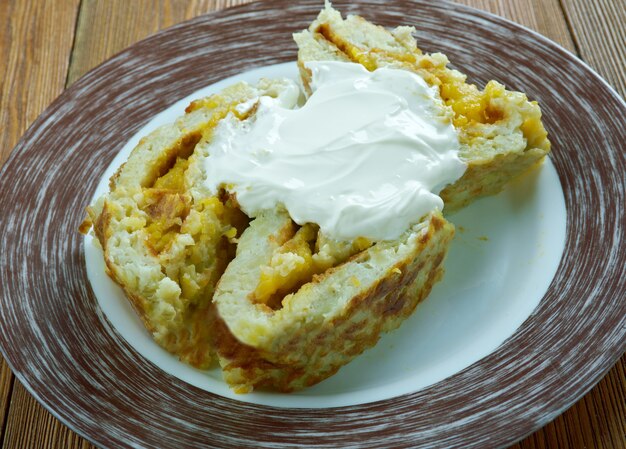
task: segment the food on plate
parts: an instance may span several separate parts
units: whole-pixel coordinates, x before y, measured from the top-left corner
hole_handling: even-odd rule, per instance
[[[421,53],[408,26],[389,31],[355,15],[344,18],[328,4],[307,30],[295,34],[303,90],[288,79],[262,80],[256,85],[239,83],[215,95],[191,102],[184,116],[144,137],[110,181],[110,191],[89,207],[83,231],[92,228],[102,248],[108,275],[119,284],[157,343],[196,368],[207,368],[218,363],[228,384],[239,393],[261,387],[290,392],[324,380],[377,341],[381,333],[397,328],[427,295],[443,273],[443,263],[455,228],[444,216],[482,196],[499,192],[509,181],[541,162],[550,149],[538,104],[492,80],[483,90],[467,83],[464,74],[448,68],[445,55]]]
[[[447,67],[448,58],[440,53],[426,54],[421,51],[412,35],[413,27],[401,26],[389,31],[358,16],[349,16],[344,20],[339,12],[330,7],[325,7],[308,29],[294,35],[299,48],[298,61],[305,89],[309,90],[310,72],[305,65],[311,61],[352,61],[361,64],[369,70],[384,67],[402,68],[419,74],[429,85],[437,87],[443,100],[451,109],[454,115],[453,124],[458,131],[461,145],[460,157],[468,163],[467,171],[460,180],[446,187],[441,193],[448,213],[463,207],[479,197],[498,193],[511,178],[523,173],[543,159],[550,149],[550,143],[541,120],[541,112],[537,103],[529,101],[524,93],[508,91],[498,81],[490,81],[482,91],[474,85],[466,82],[466,75]]]
[[[219,94],[192,102],[186,109],[186,114],[171,125],[162,126],[142,139],[126,161],[109,181],[110,192],[99,198],[87,209],[88,218],[84,224],[84,230],[91,226],[102,248],[108,276],[121,286],[139,316],[158,344],[195,367],[208,369],[215,361],[212,327],[208,324],[211,300],[215,286],[227,264],[234,254],[234,238],[248,223],[248,218],[235,207],[229,198],[213,195],[198,188],[196,146],[203,137],[208,139],[215,125],[229,113],[236,113],[236,105],[261,95],[277,95],[288,85],[283,80],[267,80],[254,87],[241,83],[225,89]]]

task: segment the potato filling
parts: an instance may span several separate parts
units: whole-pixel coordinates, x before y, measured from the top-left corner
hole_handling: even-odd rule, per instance
[[[164,273],[179,284],[182,298],[194,304],[213,291],[214,286],[229,262],[235,255],[234,249],[236,237],[248,222],[247,217],[228,198],[208,197],[194,203],[185,186],[185,172],[189,164],[188,160],[179,157],[168,171],[157,179],[152,186],[143,189],[143,200],[139,206],[147,214],[147,221],[144,229],[147,246],[160,258]]]
[[[299,290],[301,286],[315,280],[315,276],[346,261],[354,255],[370,247],[373,243],[367,238],[358,238],[350,242],[343,242],[329,239],[320,232],[317,225],[307,223],[295,232],[293,236],[276,249],[267,266],[262,266],[259,282],[251,297],[253,302],[265,305],[275,310],[283,306],[283,300]]]
[[[146,239],[149,248],[162,259],[162,265],[166,275],[180,284],[183,298],[195,303],[202,296],[212,292],[213,287],[228,264],[235,257],[236,239],[249,224],[249,218],[241,211],[235,197],[224,192],[194,203],[185,186],[185,172],[189,164],[187,159],[177,158],[173,166],[151,186],[143,189],[143,200],[141,207],[148,217],[145,227]],[[341,242],[327,238],[315,224],[306,224],[299,228],[294,223],[294,232],[274,253],[268,265],[262,267],[258,285],[252,296],[253,301],[277,309],[282,306],[282,300],[305,284],[314,280],[316,275],[342,263],[373,244],[369,239],[359,238],[351,242]],[[193,243],[182,246],[184,264],[172,263],[172,252],[180,250],[182,236],[190,236]]]
[[[336,33],[326,24],[321,24],[317,30],[326,40],[331,42],[351,60],[361,64],[371,71],[379,67],[381,61],[399,62],[424,78],[429,85],[438,87],[442,100],[454,111],[453,124],[459,131],[460,143],[470,143],[475,136],[475,125],[495,123],[506,118],[506,111],[500,107],[498,100],[504,93],[504,86],[494,81],[490,81],[481,92],[475,85],[466,83],[466,76],[446,68],[447,60],[436,55],[425,55],[418,51],[419,58],[412,54],[398,53],[376,48],[372,49],[362,49],[344,39]],[[541,122],[541,116],[537,115],[526,120],[521,129],[530,147],[545,140],[547,134]]]
[[[149,222],[146,227],[146,232],[148,236],[147,243],[155,254],[162,252],[172,241],[179,232],[180,228],[190,209],[190,198],[185,194],[184,183],[184,172],[188,164],[186,159],[178,158],[174,166],[165,174],[156,180],[152,187],[144,189],[144,203],[142,209],[148,214]]]

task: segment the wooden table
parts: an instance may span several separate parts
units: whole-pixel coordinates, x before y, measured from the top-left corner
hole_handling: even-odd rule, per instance
[[[0,88],[0,167],[30,124],[52,100],[87,71],[119,51],[152,33],[197,15],[249,1],[240,0],[0,0],[0,57],[2,61]],[[493,12],[535,30],[576,54],[600,73],[622,96],[626,96],[626,0],[458,0],[465,4]],[[626,356],[622,358],[602,381],[570,409],[551,423],[517,444],[512,448],[587,448],[626,449]],[[0,356],[0,442],[3,448],[92,448],[91,444],[71,431],[40,406],[14,377]]]

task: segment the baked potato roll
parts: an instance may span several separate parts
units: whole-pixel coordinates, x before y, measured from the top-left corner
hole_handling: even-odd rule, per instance
[[[359,354],[376,343],[382,333],[397,328],[413,311],[418,303],[426,297],[443,273],[442,265],[455,229],[437,210],[394,241],[341,243],[326,239],[312,225],[296,226],[285,211],[266,211],[253,221],[240,238],[235,259],[231,262],[219,281],[214,298],[216,310],[216,347],[226,381],[241,393],[260,387],[268,387],[282,391],[292,391],[312,385],[328,377]]]
[[[547,133],[541,121],[541,111],[536,101],[529,101],[525,94],[506,90],[504,86],[496,81],[490,81],[483,90],[472,84],[467,83],[466,75],[448,67],[448,58],[442,53],[425,54],[421,51],[412,35],[413,27],[400,26],[392,30],[371,23],[359,16],[350,15],[345,18],[328,4],[307,29],[293,35],[298,47],[298,64],[305,89],[310,95],[311,71],[305,66],[310,61],[351,61],[362,65],[371,71],[383,67],[399,68],[417,73],[430,85],[437,88],[442,99],[454,112],[453,123],[458,132],[461,145],[460,157],[469,165],[462,178],[446,187],[440,194],[445,204],[445,212],[450,213],[467,205],[478,198],[500,192],[510,180],[525,173],[531,168],[541,162],[550,149]]]
[[[228,114],[237,114],[236,105],[262,95],[277,95],[285,86],[284,81],[263,80],[255,87],[242,82],[226,89],[218,94],[191,102],[184,115],[174,123],[160,127],[142,139],[110,181],[110,192],[97,199],[93,205],[87,208],[88,218],[81,228],[85,232],[92,226],[103,252],[107,273],[122,288],[140,318],[157,343],[187,363],[199,368],[208,368],[215,360],[212,331],[210,324],[210,305],[215,285],[234,253],[234,240],[247,224],[248,219],[226,195],[214,195],[198,182],[202,179],[202,155],[196,154],[198,142],[209,139],[216,124]]]

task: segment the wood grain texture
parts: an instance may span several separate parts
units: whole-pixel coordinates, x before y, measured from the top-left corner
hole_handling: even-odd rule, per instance
[[[84,449],[94,447],[64,425],[47,411],[37,402],[32,397],[18,381],[15,385],[11,400],[11,413],[2,448],[51,448]]]
[[[117,0],[106,1],[86,0],[82,4],[76,30],[76,44],[72,57],[68,78],[69,85],[89,70],[125,48],[155,32],[196,16],[228,7],[248,3],[253,0],[139,0],[135,1]]]
[[[83,0],[79,16],[75,47],[70,67],[67,72],[67,57],[73,39],[55,41],[56,45],[31,38],[26,54],[32,53],[42,66],[34,65],[27,70],[17,62],[24,51],[20,45],[4,38],[0,42],[0,54],[10,54],[2,87],[0,125],[2,129],[0,163],[4,159],[25,128],[61,90],[67,76],[68,86],[88,70],[134,42],[158,30],[199,14],[243,1],[159,1],[145,0],[129,2],[120,0],[108,1]],[[622,449],[626,447],[624,393],[626,359],[622,358],[621,362],[586,396],[571,409],[539,431],[512,447],[517,448],[593,448]],[[592,64],[614,84],[623,95],[626,78],[623,72],[624,58],[616,62],[601,55],[617,41],[623,49],[624,16],[616,19],[602,33],[617,37],[607,42],[606,35],[594,32],[594,23],[585,22],[584,13],[598,18],[622,2],[588,2],[579,0],[563,2],[583,58]],[[7,422],[8,426],[3,448],[35,447],[91,447],[46,412],[16,383]],[[491,11],[529,27],[549,37],[571,51],[575,47],[557,1],[462,0],[461,3]],[[17,1],[0,4],[0,19],[8,18],[16,4],[25,11],[21,22],[1,20],[6,29],[21,26],[36,37],[37,31],[53,36],[73,30],[75,15],[64,10],[68,2],[59,0],[55,6],[56,14],[40,14],[44,7],[39,8]],[[7,368],[3,365],[0,380],[0,399],[7,396],[6,377]],[[56,57],[62,60],[65,47],[65,65],[57,64],[51,74],[43,69]],[[580,17],[578,30],[573,16],[577,10]],[[51,81],[43,74],[52,75],[56,88],[50,88]]]
[[[64,88],[73,41],[75,24],[79,0],[35,2],[18,0],[3,0],[0,4],[0,54],[3,60],[0,71],[0,164],[4,161],[27,127]]]
[[[10,400],[14,383],[14,378],[7,364],[2,356],[0,356],[0,443],[3,440],[7,416],[8,416],[8,412]]]
[[[574,44],[558,0],[453,0],[459,3],[489,12],[505,18],[527,27],[547,37],[573,53],[575,49]]]
[[[622,0],[561,0],[565,12],[575,41],[581,57],[585,61],[598,71],[622,96],[626,97],[626,2]]]

